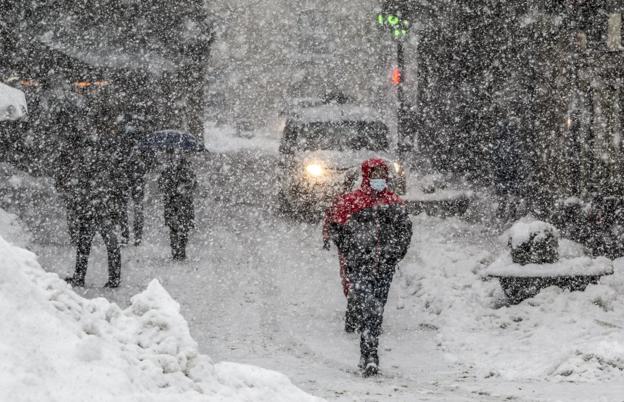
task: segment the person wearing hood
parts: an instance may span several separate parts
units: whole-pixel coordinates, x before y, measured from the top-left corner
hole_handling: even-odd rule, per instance
[[[364,376],[377,375],[379,366],[378,347],[384,308],[394,273],[399,262],[407,252],[412,237],[412,225],[402,199],[388,188],[389,168],[382,159],[369,159],[362,164],[362,183],[360,188],[352,192],[339,196],[326,212],[324,232],[327,247],[329,238],[333,241],[339,252],[343,282],[348,301],[345,326],[348,331],[350,326],[360,331],[360,366]]]

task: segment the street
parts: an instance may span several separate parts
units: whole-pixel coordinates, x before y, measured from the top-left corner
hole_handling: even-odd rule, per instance
[[[270,156],[248,153],[214,154],[201,164],[199,195],[196,200],[197,223],[190,242],[188,263],[172,262],[159,197],[152,181],[147,195],[145,242],[139,247],[126,247],[123,251],[122,287],[114,291],[101,288],[106,279],[106,256],[101,239],[97,236],[87,276],[87,287],[76,291],[87,298],[103,296],[124,306],[155,277],[178,302],[202,351],[216,361],[231,361],[256,365],[285,373],[298,386],[309,393],[332,400],[353,401],[455,401],[546,400],[542,396],[557,395],[558,383],[536,383],[545,393],[528,392],[521,384],[478,378],[472,368],[444,352],[439,343],[436,326],[431,324],[416,305],[423,302],[404,293],[409,289],[402,271],[396,274],[386,310],[381,345],[381,377],[363,380],[356,367],[359,356],[359,336],[343,332],[345,300],[341,292],[336,252],[322,250],[320,225],[300,223],[275,215],[271,196],[274,186],[274,159]],[[43,268],[63,276],[72,274],[75,252],[68,242],[60,203],[46,196],[25,196],[19,201],[19,212],[34,234],[34,249]],[[414,217],[415,233],[411,250],[402,265],[433,263],[422,259],[439,250],[448,255],[435,257],[452,265],[465,254],[480,259],[492,239],[453,218],[448,226],[441,218]],[[43,180],[36,187],[22,183],[21,191],[51,192]]]

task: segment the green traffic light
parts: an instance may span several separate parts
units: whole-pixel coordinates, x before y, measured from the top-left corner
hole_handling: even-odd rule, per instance
[[[376,21],[380,27],[388,27],[393,38],[398,40],[403,38],[408,34],[410,27],[410,21],[404,20],[400,17],[396,15],[388,15],[381,13],[376,16]]]

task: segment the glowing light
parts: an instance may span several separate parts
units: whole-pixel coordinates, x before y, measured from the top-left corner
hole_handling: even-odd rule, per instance
[[[322,166],[318,164],[314,163],[313,163],[306,165],[305,170],[307,174],[313,177],[319,177],[323,176],[324,172],[324,170]]]
[[[402,80],[401,71],[397,66],[393,67],[391,74],[391,80],[392,84],[397,85],[401,84]]]
[[[23,79],[19,81],[22,86],[25,87],[39,87],[39,81],[30,79]]]
[[[408,33],[411,26],[411,22],[403,17],[398,15],[388,14],[381,13],[376,16],[376,20],[378,25],[388,29],[392,37],[396,40],[400,40],[407,36]]]
[[[399,173],[401,169],[401,165],[397,162],[394,162],[393,165],[396,172],[397,173]]]

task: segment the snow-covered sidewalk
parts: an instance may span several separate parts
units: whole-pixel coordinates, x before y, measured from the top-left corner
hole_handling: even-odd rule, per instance
[[[421,312],[424,320],[439,329],[438,338],[448,360],[460,362],[470,368],[470,373],[485,390],[496,384],[515,384],[506,391],[515,396],[530,396],[540,400],[584,401],[597,400],[620,401],[624,392],[624,284],[624,260],[616,260],[614,275],[603,277],[598,285],[590,285],[585,292],[571,292],[552,287],[543,290],[535,297],[516,305],[508,305],[497,280],[483,281],[481,274],[505,247],[487,228],[455,219],[441,220],[437,218],[419,217],[414,221],[418,230],[414,244],[418,247],[418,259],[404,265],[403,291],[406,295],[405,307]],[[518,391],[518,386],[531,389],[531,393]]]
[[[356,369],[358,358],[358,337],[343,333],[344,298],[341,293],[335,251],[321,251],[320,227],[284,220],[271,211],[271,169],[265,167],[249,177],[247,163],[230,156],[230,168],[206,164],[197,205],[197,230],[192,236],[187,264],[173,263],[169,257],[167,234],[162,221],[159,197],[149,193],[145,245],[123,249],[123,287],[115,291],[100,289],[106,278],[106,255],[98,239],[87,276],[88,287],[80,293],[87,298],[102,296],[132,310],[131,296],[143,291],[155,277],[178,304],[201,353],[209,354],[215,361],[235,361],[284,372],[300,389],[331,400],[356,401],[502,401],[621,401],[624,394],[622,372],[624,264],[616,263],[616,273],[583,292],[564,292],[552,287],[516,306],[507,306],[497,281],[483,281],[481,274],[504,247],[490,227],[453,218],[415,217],[413,245],[396,276],[385,313],[381,355],[382,376],[377,379],[362,379]],[[28,215],[34,225],[38,218],[46,222],[33,237],[41,263],[49,271],[70,275],[75,251],[63,241],[62,209],[43,198],[34,198],[25,210],[37,210],[39,218]],[[211,191],[214,182],[228,183],[227,193]],[[242,202],[229,198],[246,192]]]

